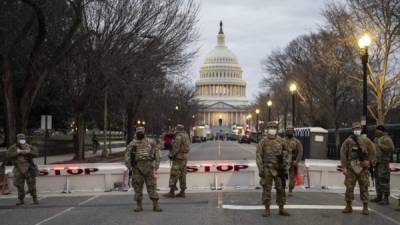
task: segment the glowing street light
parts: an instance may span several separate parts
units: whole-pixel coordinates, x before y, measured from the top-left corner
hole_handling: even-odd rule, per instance
[[[361,121],[363,129],[363,133],[366,134],[367,132],[367,112],[368,114],[367,105],[368,101],[367,94],[367,79],[368,73],[367,69],[368,59],[369,58],[368,53],[368,47],[369,47],[371,43],[371,39],[369,35],[368,34],[364,34],[358,41],[358,45],[361,51],[361,59],[363,67],[363,98],[362,117]]]
[[[292,83],[290,86],[290,90],[292,94],[292,125],[294,128],[295,124],[295,93],[297,89],[297,87],[295,83]]]

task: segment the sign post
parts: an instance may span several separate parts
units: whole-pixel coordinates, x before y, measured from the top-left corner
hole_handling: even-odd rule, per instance
[[[48,130],[51,129],[52,129],[52,116],[50,115],[41,115],[41,129],[45,131],[44,136],[44,163],[46,166],[47,162],[47,140],[49,135]]]

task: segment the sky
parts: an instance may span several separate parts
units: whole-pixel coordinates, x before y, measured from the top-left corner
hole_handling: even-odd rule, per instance
[[[273,50],[282,49],[292,40],[300,35],[315,31],[324,23],[324,19],[320,12],[330,0],[199,0],[200,4],[200,9],[198,25],[199,40],[195,44],[199,49],[198,55],[189,69],[190,75],[193,81],[199,79],[199,70],[203,62],[205,55],[215,47],[217,40],[216,36],[219,30],[219,20],[223,21],[223,26],[227,47],[235,53],[243,70],[243,77],[247,82],[246,96],[252,102],[261,90],[259,85],[263,77],[269,76],[262,69],[261,63]]]

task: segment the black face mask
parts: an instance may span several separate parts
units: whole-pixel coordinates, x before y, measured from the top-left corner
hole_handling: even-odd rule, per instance
[[[293,136],[293,134],[287,134],[288,139],[289,138],[292,138]]]
[[[140,133],[136,134],[136,137],[138,140],[142,140],[144,138],[144,134]]]

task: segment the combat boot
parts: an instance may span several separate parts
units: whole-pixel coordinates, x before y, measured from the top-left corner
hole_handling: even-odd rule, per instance
[[[380,205],[389,205],[389,195],[387,194],[385,194],[382,200],[382,201],[379,202]]]
[[[175,196],[175,188],[171,188],[169,193],[163,195],[164,197],[169,198],[174,198]]]
[[[290,214],[284,210],[284,209],[283,205],[280,205],[279,208],[279,215],[284,216],[290,216]]]
[[[18,199],[17,203],[16,204],[17,206],[24,205],[24,199]]]
[[[162,210],[159,205],[158,200],[153,200],[153,211],[158,212],[162,212]]]
[[[371,202],[378,203],[382,201],[382,194],[380,193],[378,193],[376,197],[377,198],[372,199]]]
[[[39,202],[37,197],[33,197],[33,201],[32,204],[37,205],[39,205]]]
[[[363,215],[369,215],[368,203],[363,203],[363,207],[362,212]]]
[[[134,212],[139,212],[143,211],[143,204],[142,200],[137,200],[137,206],[134,210]]]
[[[181,190],[179,194],[175,195],[175,197],[180,198],[185,198],[185,191],[183,190]]]
[[[262,216],[265,217],[269,217],[270,215],[270,206],[269,205],[265,205],[265,211]]]
[[[342,211],[342,213],[352,213],[353,209],[352,211],[352,202],[351,201],[347,201],[346,206]]]

